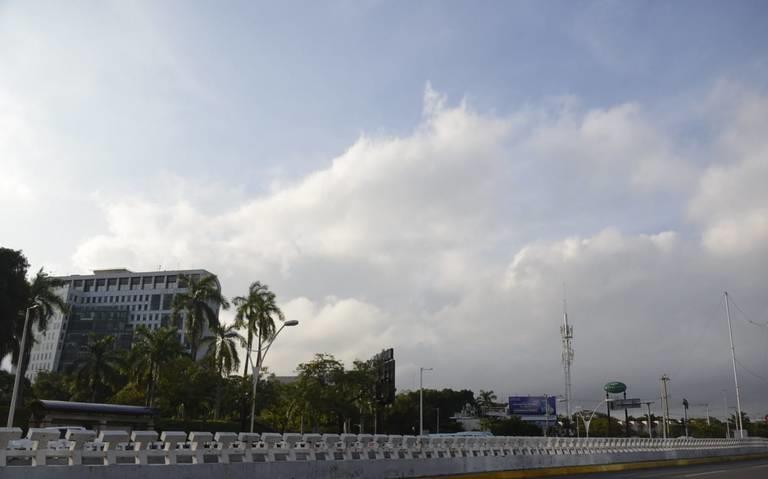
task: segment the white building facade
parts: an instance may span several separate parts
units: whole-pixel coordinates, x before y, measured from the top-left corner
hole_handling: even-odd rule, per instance
[[[177,327],[180,341],[186,347],[184,317],[172,325],[171,314],[173,299],[176,294],[188,291],[182,277],[197,279],[213,274],[203,269],[166,271],[132,272],[126,269],[95,270],[93,275],[75,275],[57,278],[65,282],[58,292],[70,308],[65,314],[57,313],[49,319],[46,329],[42,332],[33,327],[33,343],[26,375],[32,382],[40,371],[66,371],[85,354],[84,348],[90,335],[101,337],[109,335],[114,336],[117,349],[130,349],[134,330],[141,325],[153,330],[168,325]],[[218,305],[212,305],[214,310],[218,316]]]

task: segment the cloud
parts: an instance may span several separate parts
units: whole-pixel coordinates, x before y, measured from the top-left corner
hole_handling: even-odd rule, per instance
[[[719,254],[741,254],[757,249],[765,251],[765,246],[768,241],[768,141],[764,131],[768,131],[768,98],[753,91],[745,91],[737,86],[726,83],[720,85],[713,94],[711,109],[718,114],[724,127],[715,144],[718,155],[724,160],[710,166],[700,177],[698,187],[690,203],[689,214],[692,219],[702,224],[703,228],[702,242],[710,250]],[[737,101],[733,102],[734,94]]]
[[[474,111],[466,101],[454,106],[428,86],[425,93],[423,118],[410,134],[397,136],[362,135],[324,167],[255,196],[225,185],[201,185],[185,178],[167,176],[168,195],[99,196],[108,229],[81,242],[72,260],[80,270],[123,264],[132,268],[204,267],[219,274],[227,295],[240,294],[253,279],[265,280],[278,295],[288,316],[302,324],[284,333],[269,358],[270,369],[285,374],[316,352],[330,352],[345,360],[369,357],[384,347],[395,346],[400,388],[414,388],[419,366],[435,367],[429,381],[446,386],[496,389],[500,394],[560,392],[559,333],[563,281],[566,285],[576,330],[575,392],[585,402],[599,396],[600,384],[610,379],[626,379],[635,395],[653,399],[658,393],[657,376],[670,372],[679,394],[717,399],[721,391],[710,391],[712,381],[728,385],[728,352],[723,341],[721,291],[728,286],[745,305],[760,304],[761,290],[756,286],[766,254],[751,242],[762,237],[764,159],[760,140],[735,141],[743,150],[735,160],[721,161],[719,155],[732,149],[733,132],[713,137],[709,150],[714,160],[704,166],[690,157],[640,104],[630,103],[599,109],[583,109],[572,98],[503,116]],[[737,328],[744,364],[760,364],[763,347],[744,321]],[[758,407],[766,385],[754,382],[745,387],[752,408]],[[681,223],[667,224],[667,218],[686,218],[703,229],[691,231]],[[723,250],[738,255],[738,263],[722,258]],[[738,200],[722,203],[732,190]],[[637,232],[639,218],[649,218]]]

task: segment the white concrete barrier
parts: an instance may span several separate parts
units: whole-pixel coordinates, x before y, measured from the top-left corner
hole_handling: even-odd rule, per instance
[[[760,438],[732,439],[557,438],[523,437],[361,435],[345,434],[301,434],[202,432],[165,431],[159,436],[155,431],[135,431],[130,435],[121,431],[102,431],[98,438],[93,431],[68,431],[65,440],[59,440],[59,432],[48,429],[30,429],[25,440],[18,428],[0,428],[0,474],[4,479],[73,478],[86,476],[94,479],[129,478],[128,467],[136,467],[142,479],[174,477],[178,475],[174,468],[183,468],[183,477],[206,479],[213,477],[243,478],[252,477],[324,479],[331,477],[369,478],[433,476],[492,471],[634,462],[760,454],[768,454],[768,440]]]

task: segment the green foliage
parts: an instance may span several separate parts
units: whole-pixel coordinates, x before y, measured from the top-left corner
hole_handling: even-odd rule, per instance
[[[107,399],[111,394],[110,387],[114,387],[118,384],[120,373],[120,356],[115,349],[113,336],[107,336],[99,338],[91,334],[87,346],[87,356],[73,364],[73,371],[75,375],[75,380],[79,391],[87,391],[87,399],[91,402],[101,402]]]
[[[437,432],[437,414],[439,409],[440,425],[440,433],[459,432],[463,429],[460,424],[449,418],[454,414],[467,408],[473,411],[477,409],[474,393],[469,390],[462,390],[458,391],[450,389],[437,390],[425,389],[423,393],[424,403],[424,431]],[[397,395],[394,403],[384,411],[383,431],[389,434],[418,434],[419,422],[419,391],[407,391]]]
[[[284,322],[284,315],[277,305],[276,295],[269,290],[268,286],[257,281],[250,285],[247,296],[238,296],[232,300],[236,308],[235,327],[246,329],[246,362],[244,370],[244,376],[248,375],[248,368],[251,364],[251,352],[255,336],[257,340],[257,359],[256,364],[260,363],[263,342],[274,335],[276,331],[275,318]]]
[[[13,388],[15,378],[13,374],[3,370],[0,370],[0,405],[7,406],[10,404]],[[29,380],[25,377],[20,382],[20,386],[21,392],[20,397],[25,399],[28,403],[32,398],[32,387]]]
[[[161,372],[158,383],[158,390],[162,392],[155,401],[155,406],[159,408],[163,417],[184,419],[191,418],[206,418],[213,417],[216,383],[220,378],[214,368],[212,363],[208,358],[197,362],[186,356],[182,356],[168,362]]]
[[[169,362],[183,355],[184,351],[179,341],[177,328],[167,327],[151,330],[142,325],[136,329],[133,346],[129,354],[127,372],[132,384],[123,394],[132,400],[136,401],[139,385],[146,384],[143,394],[146,405],[153,406],[155,402],[157,385],[162,371]],[[129,394],[131,389],[135,390]]]
[[[28,301],[29,295],[29,285],[26,279],[27,270],[29,266],[26,258],[21,251],[0,247],[0,360],[13,350],[17,325],[24,318],[20,316]]]
[[[538,436],[542,435],[542,430],[534,424],[524,421],[519,416],[513,416],[506,419],[495,419],[487,418],[483,421],[485,426],[492,434],[502,436]]]
[[[215,275],[209,275],[198,279],[185,275],[180,275],[179,282],[187,285],[187,291],[175,295],[172,307],[172,320],[175,324],[179,318],[184,314],[186,321],[185,329],[190,346],[191,357],[196,359],[205,324],[212,329],[219,324],[218,317],[215,306],[225,309],[229,309],[229,304],[225,297],[221,294],[219,282]]]
[[[35,398],[39,399],[58,400],[68,401],[72,398],[73,378],[65,373],[41,371],[36,375],[35,382],[32,386],[32,392]]]

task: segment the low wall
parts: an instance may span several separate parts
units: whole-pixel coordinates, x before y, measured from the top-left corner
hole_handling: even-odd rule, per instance
[[[29,437],[34,443],[27,449],[19,450],[7,443],[0,451],[7,466],[0,466],[0,477],[11,479],[66,479],[70,478],[117,479],[136,477],[151,479],[185,478],[190,479],[243,479],[257,477],[276,479],[367,479],[435,477],[488,472],[659,461],[768,455],[768,440],[753,438],[743,440],[727,439],[604,439],[490,437],[442,438],[409,436],[258,434],[207,433],[166,432],[160,438],[152,431],[136,431],[131,439],[121,432],[104,432],[97,438],[84,432],[62,443],[31,429]]]

